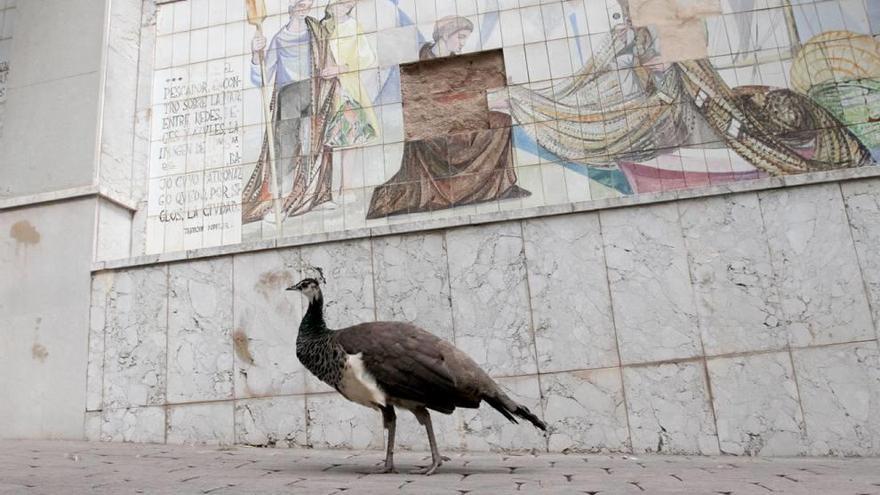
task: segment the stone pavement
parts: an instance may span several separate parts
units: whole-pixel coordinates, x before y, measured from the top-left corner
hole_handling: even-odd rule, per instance
[[[658,456],[454,453],[438,474],[430,477],[404,474],[371,474],[383,456],[380,452],[294,450],[241,447],[225,448],[48,441],[0,441],[0,494],[131,494],[204,494],[284,493],[326,495],[385,494],[449,495],[512,494],[719,494],[880,494],[880,459],[834,458],[763,459],[728,457],[688,457]],[[425,454],[401,452],[396,460],[401,471],[425,464]]]

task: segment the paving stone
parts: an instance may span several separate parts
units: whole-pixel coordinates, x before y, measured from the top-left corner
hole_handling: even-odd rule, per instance
[[[230,494],[285,493],[327,495],[391,494],[456,495],[550,494],[554,495],[615,494],[709,494],[713,495],[784,494],[880,495],[880,458],[782,458],[553,454],[450,453],[451,459],[432,477],[404,473],[429,461],[427,453],[401,451],[395,459],[401,474],[373,474],[384,455],[378,451],[326,450],[238,447],[199,447],[121,443],[42,441],[0,441],[0,494],[92,493],[97,494]]]

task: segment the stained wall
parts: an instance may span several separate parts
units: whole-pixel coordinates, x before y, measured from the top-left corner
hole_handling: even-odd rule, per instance
[[[392,233],[171,262],[114,268],[110,264],[93,276],[86,435],[94,440],[335,448],[382,448],[383,432],[379,413],[350,403],[308,374],[294,356],[296,330],[304,309],[300,296],[283,289],[321,266],[325,275],[326,316],[332,329],[370,320],[411,321],[450,341],[469,354],[512,395],[548,422],[547,438],[527,425],[512,425],[491,408],[433,415],[443,449],[655,452],[685,454],[784,455],[880,455],[880,353],[877,330],[880,302],[875,241],[880,235],[879,180],[869,179],[811,185],[399,234]],[[403,414],[397,440],[402,448],[426,449],[425,436],[413,418]]]

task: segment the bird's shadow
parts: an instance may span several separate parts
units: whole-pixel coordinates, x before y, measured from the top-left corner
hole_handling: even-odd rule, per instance
[[[411,474],[411,470],[423,468],[429,466],[430,462],[425,463],[395,463],[396,473],[379,473],[382,463],[374,464],[361,463],[357,464],[333,464],[329,466],[303,465],[289,466],[283,470],[292,473],[322,473],[327,474],[332,473],[362,476],[366,475],[385,476],[419,476],[419,474]],[[434,476],[449,474],[460,476],[468,476],[478,474],[510,474],[510,470],[503,466],[494,467],[486,466],[465,466],[454,463],[444,463],[436,472]]]

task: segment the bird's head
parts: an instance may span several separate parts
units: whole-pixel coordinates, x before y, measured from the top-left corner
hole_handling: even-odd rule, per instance
[[[320,296],[321,292],[320,287],[320,282],[314,278],[305,278],[296,284],[286,289],[287,290],[294,290],[300,292],[311,302]]]

